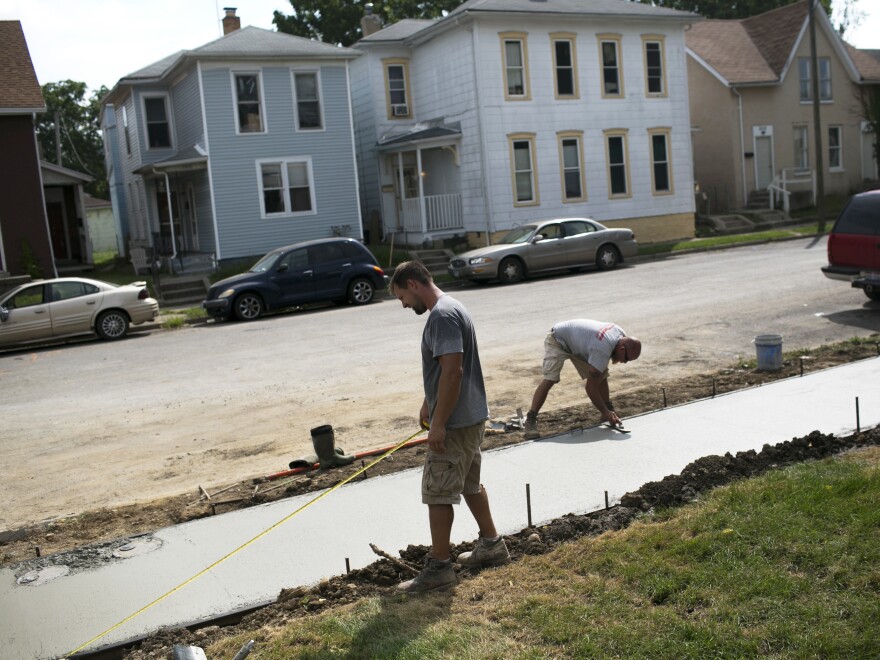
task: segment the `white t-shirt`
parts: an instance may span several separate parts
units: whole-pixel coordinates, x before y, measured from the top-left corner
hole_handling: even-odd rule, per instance
[[[552,331],[558,342],[571,354],[584,360],[600,372],[604,372],[607,368],[613,351],[617,343],[626,333],[616,324],[605,322],[583,319],[576,319],[568,321],[560,322],[553,326]]]

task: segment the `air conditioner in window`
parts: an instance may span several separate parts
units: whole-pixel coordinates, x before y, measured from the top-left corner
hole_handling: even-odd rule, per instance
[[[404,105],[392,105],[392,116],[398,117],[399,116],[408,116],[409,114],[408,106]]]

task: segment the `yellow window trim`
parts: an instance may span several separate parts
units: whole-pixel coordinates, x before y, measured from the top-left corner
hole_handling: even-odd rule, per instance
[[[531,95],[528,50],[528,46],[527,41],[528,33],[524,32],[503,32],[499,34],[501,52],[502,74],[504,97],[506,101],[531,101]],[[521,95],[510,95],[507,77],[507,70],[505,41],[519,41],[521,45],[523,62],[523,83],[524,93]]]
[[[622,35],[616,34],[597,34],[599,62],[599,81],[601,97],[609,99],[620,99],[625,98],[625,90],[623,70]],[[602,46],[604,42],[613,42],[616,44],[618,83],[620,91],[619,94],[606,94],[605,90],[604,69]]]
[[[565,32],[550,33],[553,70],[554,91],[555,99],[560,100],[572,100],[579,99],[579,74],[578,72],[576,44],[576,34]],[[560,95],[558,89],[558,82],[556,74],[557,67],[555,41],[569,41],[571,45],[572,71],[573,79],[573,94],[569,95]]]
[[[515,133],[513,134],[508,134],[509,156],[512,189],[513,207],[524,207],[540,206],[540,196],[538,182],[538,172],[535,143],[536,133]],[[533,200],[526,202],[521,202],[517,200],[516,173],[514,150],[514,142],[518,141],[528,141],[530,146],[530,157],[532,172]]]
[[[413,109],[412,92],[410,83],[409,68],[409,59],[405,58],[386,58],[381,60],[383,71],[387,118],[390,120],[407,119],[412,118],[413,114]],[[403,66],[407,110],[407,114],[393,114],[390,93],[390,82],[388,74],[388,66]]]
[[[603,131],[605,147],[606,174],[608,195],[609,199],[626,199],[632,197],[632,191],[630,169],[630,162],[628,150],[628,129],[607,129]],[[609,141],[611,137],[621,137],[623,141],[624,162],[626,179],[627,192],[624,194],[612,194],[610,162]]]
[[[643,56],[645,95],[651,98],[663,98],[668,97],[667,79],[666,72],[665,39],[665,35],[642,35],[642,46]],[[647,43],[659,42],[660,46],[661,76],[662,93],[649,93],[648,76]]]
[[[575,203],[587,201],[588,195],[586,186],[584,153],[583,149],[584,142],[583,138],[584,132],[579,130],[574,130],[570,131],[563,131],[557,132],[557,137],[559,156],[559,163],[562,203]],[[565,171],[563,145],[564,139],[578,139],[579,174],[580,178],[582,195],[577,198],[567,198],[565,190]]]
[[[647,128],[649,143],[650,167],[652,187],[652,194],[656,196],[661,196],[674,195],[674,182],[671,151],[671,128],[667,127]],[[653,146],[653,137],[656,135],[664,135],[666,139],[666,148],[667,156],[666,160],[667,172],[669,183],[669,190],[657,190],[655,178],[654,167],[655,160]]]

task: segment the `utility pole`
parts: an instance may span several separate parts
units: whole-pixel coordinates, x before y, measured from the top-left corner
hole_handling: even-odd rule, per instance
[[[56,158],[56,162],[59,166],[63,166],[62,157],[61,139],[60,118],[60,112],[56,110],[54,116],[55,138]]]
[[[825,232],[824,193],[824,177],[822,151],[822,133],[820,111],[820,84],[818,72],[815,7],[819,0],[810,0],[809,17],[810,43],[812,97],[815,151],[816,193],[816,208],[818,220],[818,230],[820,234]]]

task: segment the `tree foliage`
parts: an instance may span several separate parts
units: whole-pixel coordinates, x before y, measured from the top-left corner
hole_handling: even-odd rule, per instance
[[[706,19],[742,19],[757,15],[774,9],[792,4],[793,0],[640,0],[643,4],[647,4],[679,10],[697,13]],[[832,0],[819,0],[829,16],[831,13],[831,6]],[[837,0],[847,4],[853,4],[859,0]]]
[[[37,116],[36,127],[37,137],[44,160],[90,175],[95,179],[84,186],[85,190],[94,196],[107,199],[109,194],[103,154],[103,141],[99,126],[100,101],[109,91],[103,86],[86,99],[87,88],[85,83],[67,80],[56,83],[47,83],[41,87],[48,111]],[[56,117],[60,136],[61,163],[57,162]]]
[[[273,22],[281,32],[348,47],[362,37],[360,23],[365,13],[366,0],[290,0],[294,13],[287,15],[275,10]],[[430,19],[439,17],[458,6],[462,0],[431,0],[422,2],[417,0],[388,0],[384,2],[374,2],[373,12],[381,18],[385,26],[405,18]]]

